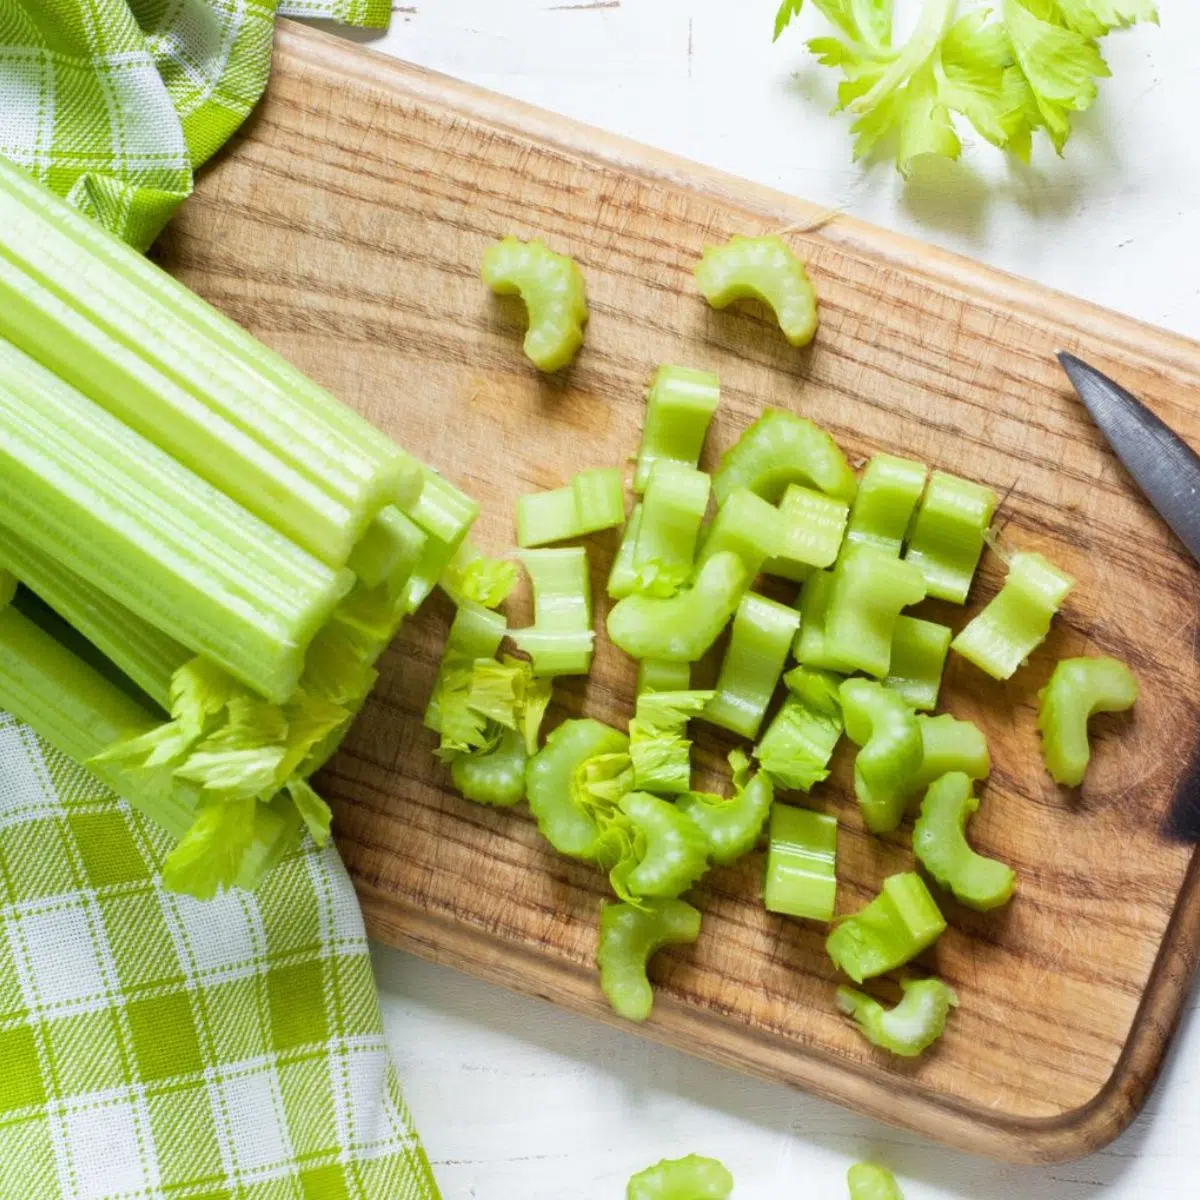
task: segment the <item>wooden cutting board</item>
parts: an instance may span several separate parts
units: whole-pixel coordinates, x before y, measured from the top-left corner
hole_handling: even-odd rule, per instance
[[[886,448],[983,481],[1005,497],[998,516],[1005,546],[1041,550],[1080,581],[1049,641],[1009,685],[992,683],[962,661],[952,663],[944,696],[949,708],[987,730],[996,764],[972,838],[1019,870],[1019,895],[1008,909],[985,917],[945,904],[951,927],[927,961],[962,999],[941,1045],[911,1064],[875,1054],[837,1014],[823,928],[766,914],[759,901],[762,855],[712,873],[695,892],[705,923],[698,945],[661,955],[653,968],[659,998],[646,1035],[745,1070],[788,1082],[934,1138],[1004,1159],[1045,1162],[1076,1157],[1113,1139],[1142,1104],[1175,1024],[1200,939],[1200,879],[1191,851],[1163,839],[1159,821],[1197,756],[1200,703],[1199,571],[1131,486],[1072,396],[1051,354],[1065,346],[1108,368],[1200,445],[1200,346],[908,240],[285,23],[269,96],[240,139],[209,171],[157,251],[174,272],[482,501],[476,540],[496,554],[511,546],[516,495],[561,484],[577,468],[621,463],[637,447],[644,384],[663,360],[719,370],[724,394],[706,457],[708,465],[769,402],[807,414],[828,428],[854,460]],[[382,684],[322,782],[373,937],[604,1020],[609,1018],[592,966],[603,877],[548,850],[525,811],[488,811],[457,798],[420,722],[451,608],[435,597],[384,659]],[[587,276],[593,314],[586,347],[570,372],[540,378],[520,355],[521,305],[489,297],[476,275],[487,242],[505,234],[538,235],[575,256]],[[785,229],[808,263],[821,299],[822,329],[809,351],[791,349],[763,313],[750,306],[714,314],[695,294],[690,273],[703,245],[732,235]],[[1040,768],[1035,698],[1058,657],[1103,651],[1128,660],[1144,686],[1135,715],[1102,720],[1095,766],[1080,794],[1060,791]],[[811,799],[841,818],[839,912],[859,908],[889,873],[910,867],[909,835],[866,837],[852,800],[845,746],[833,780]],[[630,715],[633,665],[601,639],[592,678],[562,681],[553,718],[584,713],[620,724]],[[998,589],[1003,566],[989,554],[967,610],[939,610],[957,627]],[[609,533],[588,541],[599,612],[615,539]],[[697,724],[700,765],[719,768],[731,742]],[[511,605],[514,625],[529,618],[522,594]]]

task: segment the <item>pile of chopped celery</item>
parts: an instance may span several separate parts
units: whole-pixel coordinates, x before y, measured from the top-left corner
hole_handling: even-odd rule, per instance
[[[520,498],[515,516],[521,547],[568,541],[622,525],[608,581],[607,639],[639,663],[626,731],[587,718],[564,721],[539,745],[538,731],[554,675],[588,673],[593,649],[591,576],[585,545],[520,551],[535,596],[535,626],[508,634],[525,659],[499,658],[505,622],[493,602],[467,596],[454,565],[442,584],[460,605],[427,717],[462,794],[481,803],[511,805],[525,798],[541,832],[557,851],[605,871],[615,898],[601,910],[597,956],[601,987],[615,1013],[639,1022],[653,1011],[648,962],[660,949],[697,941],[703,913],[686,895],[711,869],[728,867],[765,844],[762,893],[768,912],[828,925],[827,953],[856,986],[901,971],[886,1000],[845,985],[835,1000],[868,1042],[895,1055],[918,1056],[939,1039],[960,996],[946,981],[908,974],[909,965],[938,942],[957,903],[984,913],[1010,902],[1018,883],[1013,869],[976,849],[967,834],[992,766],[986,738],[976,725],[939,710],[950,653],[1000,681],[1010,678],[1042,643],[1075,581],[1036,552],[1005,552],[1007,583],[971,620],[944,625],[945,604],[966,605],[990,536],[998,499],[993,489],[910,458],[879,452],[857,473],[828,432],[794,412],[767,408],[722,455],[711,475],[699,465],[721,392],[715,373],[665,363],[651,379],[627,520],[621,472],[597,463],[549,491]],[[747,298],[767,305],[788,341],[803,346],[817,330],[816,298],[803,265],[781,237],[736,238],[706,251],[696,270],[697,287],[714,308]],[[1043,693],[1040,724],[1049,771],[1060,782],[1078,786],[1089,762],[1089,715],[1132,706],[1137,684],[1122,665],[1104,658],[1062,662]],[[914,870],[892,874],[867,904],[838,915],[838,825],[855,822],[873,835],[892,835],[911,819]],[[729,754],[730,782],[723,795],[697,791],[692,783],[692,729],[707,723],[747,741]],[[843,736],[852,744],[856,817],[816,799]],[[671,1173],[725,1179],[705,1159],[651,1168],[636,1184],[648,1196]],[[713,689],[695,688],[692,670],[728,629]],[[550,276],[574,280],[560,255],[544,260]],[[472,550],[476,575],[499,576],[501,563],[484,568]],[[859,1190],[884,1186],[864,1167]],[[573,331],[554,361],[579,348]],[[778,599],[790,582],[793,603]]]

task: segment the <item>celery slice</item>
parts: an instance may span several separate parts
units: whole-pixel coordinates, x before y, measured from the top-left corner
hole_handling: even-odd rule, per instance
[[[789,484],[800,484],[845,501],[853,500],[857,485],[856,478],[845,457],[828,433],[809,420],[780,409],[767,409],[760,418],[745,430],[735,445],[723,455],[713,478],[713,491],[718,503],[722,505],[735,490],[745,486],[773,504],[780,500]]]
[[[693,1154],[678,1160],[664,1160],[638,1173],[629,1180],[625,1200],[728,1200],[732,1193],[734,1182],[728,1170],[717,1160]]]
[[[535,547],[574,538],[620,525],[624,522],[624,487],[620,472],[613,467],[587,470],[577,473],[567,486],[552,491],[522,495],[518,498],[516,514],[518,543],[521,547]]]
[[[803,264],[779,235],[752,237],[736,235],[723,245],[706,247],[694,274],[698,289],[713,308],[722,309],[739,298],[757,299],[771,308],[786,339],[796,347],[807,345],[815,335],[818,319],[816,295]]]
[[[834,816],[778,803],[772,806],[763,903],[768,911],[828,923],[834,917],[837,885],[836,875],[837,821]]]
[[[905,1200],[892,1173],[884,1167],[871,1163],[857,1163],[849,1169],[847,1177],[850,1200]]]
[[[633,556],[637,590],[658,596],[671,596],[691,579],[700,527],[709,501],[710,477],[696,469],[667,461],[658,464],[650,478],[643,498],[638,534]]]
[[[719,378],[715,373],[664,364],[658,368],[647,396],[647,408],[633,484],[634,490],[638,495],[645,491],[655,467],[659,462],[671,462],[694,469],[698,464],[710,422],[720,400]]]
[[[1083,782],[1090,761],[1091,751],[1088,734],[1088,721],[1094,714],[1127,711],[1137,702],[1139,691],[1137,680],[1125,664],[1112,657],[1067,659],[1058,663],[1048,683],[1039,694],[1038,727],[1042,735],[1043,756],[1048,772],[1057,783],[1075,788]]]
[[[455,787],[468,800],[492,807],[512,807],[525,798],[525,773],[528,756],[525,742],[521,734],[514,730],[505,730],[495,747],[487,753],[469,753],[456,756],[451,762],[451,774]]]
[[[479,513],[479,505],[431,468],[425,468],[423,486],[415,502],[405,507],[405,512],[426,535],[426,545],[406,585],[407,609],[411,612],[416,610],[436,585],[462,545]]]
[[[945,920],[920,876],[909,872],[887,877],[879,895],[866,906],[837,924],[827,939],[826,950],[834,964],[857,983],[901,967],[936,941],[946,929]]]
[[[986,534],[997,504],[997,496],[990,489],[942,472],[934,471],[913,522],[905,559],[922,570],[930,596],[960,604],[965,602],[984,546]]]
[[[799,667],[784,676],[790,692],[753,752],[762,768],[781,789],[807,791],[827,778],[829,762],[844,729],[838,690],[840,678],[830,673]]]
[[[945,664],[953,634],[948,626],[902,615],[897,618],[894,631],[889,668],[883,684],[902,696],[911,707],[920,710],[936,709]]]
[[[841,548],[850,507],[843,501],[795,484],[789,486],[779,506],[783,529],[783,538],[778,554],[767,561],[764,568],[767,573],[802,582],[814,568],[823,569],[834,563]]]
[[[611,599],[622,599],[633,594],[637,587],[638,581],[634,560],[642,520],[642,506],[639,502],[634,507],[627,521],[624,532],[612,565],[607,583],[607,593]]]
[[[833,572],[828,571],[814,571],[803,584],[798,601],[802,620],[793,647],[794,656],[800,664],[818,670],[848,673],[855,668],[833,654],[829,649],[826,628],[834,580]]]
[[[731,635],[719,675],[715,695],[704,711],[704,719],[749,739],[756,738],[786,661],[801,619],[794,609],[748,591],[743,597],[734,616]]]
[[[467,537],[459,546],[439,580],[439,585],[456,605],[469,601],[492,609],[498,608],[514,590],[519,580],[520,568],[514,561],[486,557]]]
[[[887,454],[877,454],[868,463],[862,476],[850,515],[846,534],[847,544],[866,543],[899,557],[918,504],[925,489],[927,468],[921,463]]]
[[[535,621],[532,627],[510,633],[514,642],[531,657],[535,675],[546,676],[587,673],[590,668],[594,642],[590,577],[586,550],[582,547],[526,550],[519,555],[531,579],[534,595]]]
[[[633,769],[633,785],[641,790],[665,794],[680,794],[689,790],[691,771],[690,757],[691,743],[685,736],[689,718],[700,715],[713,697],[713,691],[690,691],[676,692],[647,692],[639,696],[635,716],[629,723],[630,746],[629,751]]]
[[[840,686],[840,696],[847,736],[861,748],[855,760],[855,790],[866,825],[874,833],[885,833],[896,829],[903,817],[913,778],[921,768],[923,747],[919,721],[901,697],[873,680],[849,679]]]
[[[680,899],[644,900],[637,906],[627,903],[602,905],[597,956],[601,987],[614,1012],[625,1019],[639,1022],[648,1019],[653,1005],[653,993],[647,974],[648,959],[667,945],[692,943],[698,938],[701,925],[701,912]]]
[[[747,488],[739,488],[729,494],[721,506],[703,538],[696,565],[699,570],[715,554],[731,551],[741,558],[748,580],[752,581],[760,574],[767,560],[777,555],[782,548],[784,535],[783,519],[779,510]]]
[[[948,714],[933,717],[924,715],[916,717],[922,740],[922,755],[921,766],[909,780],[907,786],[910,797],[919,802],[927,788],[943,776],[955,772],[961,772],[977,782],[986,779],[991,769],[990,755],[986,739],[977,726],[970,722],[959,720]]]
[[[674,898],[689,888],[707,869],[708,841],[704,834],[685,812],[669,801],[645,792],[631,790],[619,802],[620,811],[633,825],[639,850],[636,860],[624,873],[620,884],[631,896],[660,899]]]
[[[648,692],[673,692],[690,690],[691,664],[652,659],[644,659],[639,664],[636,689],[637,695]]]
[[[950,987],[938,979],[928,978],[919,980],[905,979],[901,981],[903,999],[890,1010],[865,993],[844,986],[837,989],[837,1003],[841,1011],[853,1019],[864,1036],[871,1044],[902,1057],[918,1057],[942,1036],[950,1010],[958,1005],[957,995]]]
[[[1037,553],[1018,553],[1013,557],[1005,583],[1001,590],[977,616],[952,641],[952,649],[994,678],[1004,680],[1010,678],[1047,636],[1053,618],[1075,585],[1075,580]]]
[[[770,776],[762,770],[752,775],[749,770],[749,760],[742,750],[733,750],[728,756],[734,791],[732,798],[705,793],[689,792],[679,797],[675,804],[700,828],[706,839],[709,858],[717,865],[728,866],[754,849],[771,810],[774,794],[774,789]]]
[[[506,632],[506,622],[503,615],[468,601],[458,607],[447,640],[424,717],[425,728],[445,735],[449,732],[452,741],[467,743],[482,735],[484,715],[470,710],[469,701],[476,659],[494,659]],[[465,738],[461,736],[463,721],[474,734]],[[446,715],[450,720],[448,727],[445,719]]]

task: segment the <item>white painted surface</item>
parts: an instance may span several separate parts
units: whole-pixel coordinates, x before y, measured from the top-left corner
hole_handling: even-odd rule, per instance
[[[1193,336],[1200,336],[1200,69],[1200,7],[1191,0],[1159,0],[1165,26],[1111,38],[1107,53],[1115,74],[1061,162],[1043,150],[1032,169],[1012,169],[987,145],[970,146],[964,166],[939,168],[906,187],[888,166],[865,170],[850,163],[844,118],[829,119],[833,80],[808,61],[799,31],[770,44],[770,0],[413,0],[416,11],[397,11],[390,33],[372,40],[377,48],[949,247]],[[865,1154],[881,1157],[901,1175],[908,1200],[984,1200],[1185,1197],[1200,1196],[1200,1045],[1194,1004],[1160,1085],[1136,1126],[1110,1149],[1076,1165],[1044,1170],[1008,1169],[935,1147],[783,1088],[765,1085],[382,948],[375,957],[389,1035],[413,1109],[447,1200],[620,1200],[629,1173],[659,1158],[700,1149],[727,1161],[746,1200],[843,1197],[845,1166]]]

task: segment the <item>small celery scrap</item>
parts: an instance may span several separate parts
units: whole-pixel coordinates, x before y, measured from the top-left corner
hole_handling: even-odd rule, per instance
[[[698,289],[713,308],[722,309],[737,300],[749,298],[761,301],[771,309],[784,336],[793,346],[802,347],[812,341],[818,325],[817,297],[803,263],[779,235],[752,237],[736,235],[723,245],[706,247],[694,274]]]
[[[636,503],[633,508],[626,523],[618,548],[611,567],[606,589],[610,599],[622,599],[633,594],[637,587],[638,577],[634,563],[634,558],[640,533],[642,514],[642,503]]]
[[[789,694],[753,752],[763,770],[780,789],[806,791],[829,776],[829,762],[843,731],[843,720],[839,693],[840,677],[828,672],[798,666],[783,678]]]
[[[754,848],[770,813],[775,790],[770,777],[763,770],[751,775],[748,758],[743,751],[736,749],[728,755],[734,793],[730,798],[707,793],[689,792],[677,799],[676,806],[690,818],[706,837],[709,860],[720,866],[729,866]]]
[[[711,482],[709,476],[695,468],[668,460],[658,463],[650,476],[641,506],[637,537],[633,552],[634,591],[659,597],[671,597],[691,580],[700,529],[708,503]]]
[[[849,544],[868,543],[899,557],[916,509],[925,488],[927,468],[918,462],[882,453],[871,458],[864,470],[849,518],[845,539]]]
[[[519,554],[533,586],[535,617],[534,626],[510,633],[513,641],[530,656],[535,676],[587,674],[591,665],[594,642],[591,587],[587,553],[584,547],[564,548],[526,550]]]
[[[517,541],[522,548],[536,547],[579,537],[623,524],[625,519],[623,482],[620,471],[614,468],[595,468],[577,472],[565,487],[546,492],[525,494],[518,498],[516,509]]]
[[[1143,21],[1158,22],[1154,0],[1001,0],[995,5],[969,3],[960,17],[958,0],[923,0],[916,26],[906,43],[893,44],[893,0],[812,0],[838,35],[811,39],[807,45],[822,65],[840,70],[844,78],[838,89],[838,108],[853,115],[854,158],[892,153],[902,174],[909,175],[917,159],[930,154],[957,160],[963,149],[955,118],[962,117],[988,142],[1026,162],[1030,157],[1034,135],[1041,130],[1060,155],[1071,135],[1073,115],[1091,108],[1097,96],[1097,80],[1110,74],[1098,43],[1107,34]],[[782,0],[775,22],[776,39],[803,8],[803,0]]]
[[[487,716],[471,708],[470,701],[476,659],[493,659],[497,653],[506,631],[505,617],[470,601],[457,608],[424,717],[425,727],[441,735],[440,750],[445,756],[480,748],[486,743]]]
[[[1112,657],[1067,659],[1058,663],[1047,685],[1039,694],[1038,727],[1042,735],[1043,758],[1051,776],[1058,784],[1076,788],[1083,782],[1091,757],[1087,723],[1094,714],[1128,711],[1137,702],[1139,691],[1137,680],[1125,664]]]
[[[717,1160],[693,1154],[680,1159],[662,1161],[638,1173],[630,1179],[627,1187],[626,1200],[727,1200],[732,1194],[734,1182],[728,1170]]]
[[[636,905],[629,903],[606,903],[602,906],[597,956],[601,987],[614,1012],[625,1019],[640,1022],[648,1019],[653,1005],[653,992],[647,974],[648,961],[657,951],[668,945],[694,943],[698,937],[701,925],[701,913],[685,901],[672,898],[663,900],[645,900]]]
[[[774,558],[783,549],[784,531],[783,518],[780,510],[744,486],[735,490],[726,497],[704,535],[697,560],[697,570],[716,554],[727,552],[737,554],[746,570],[747,580],[752,581],[759,575],[768,559]]]
[[[887,1009],[872,997],[856,989],[842,986],[837,989],[837,1005],[843,1013],[852,1018],[868,1042],[900,1057],[918,1057],[942,1036],[950,1010],[958,1006],[958,998],[953,989],[936,978],[901,980],[903,998],[893,1008]]]
[[[554,252],[538,239],[524,243],[513,237],[506,237],[485,250],[482,263],[482,280],[494,292],[501,295],[519,294],[527,307],[529,324],[524,343],[525,355],[543,372],[558,371],[572,361],[583,342],[583,327],[588,318],[586,287],[582,273],[570,257]]]
[[[513,561],[485,556],[467,537],[458,548],[440,578],[439,585],[457,606],[469,601],[489,609],[499,608],[515,588],[519,578],[519,566]]]
[[[639,494],[645,491],[656,465],[665,461],[692,468],[697,467],[711,420],[720,400],[719,378],[715,373],[665,364],[658,368],[646,397],[647,407],[633,484],[634,491]]]
[[[629,754],[632,761],[634,786],[642,790],[665,795],[681,794],[690,790],[691,772],[690,754],[691,742],[685,737],[688,720],[705,712],[714,695],[712,691],[689,690],[677,692],[645,692],[638,697],[635,717],[629,721]]]
[[[845,501],[793,484],[788,487],[779,506],[783,535],[778,553],[767,561],[764,568],[765,572],[802,583],[813,569],[822,569],[832,566],[841,550],[850,507]]]
[[[847,1178],[850,1200],[904,1200],[902,1193],[891,1171],[879,1165],[867,1162],[854,1164],[848,1171]]]
[[[934,471],[912,524],[905,560],[922,569],[930,596],[960,604],[965,602],[985,543],[985,539],[997,502],[996,494],[986,487],[942,472]]]
[[[772,808],[764,893],[764,905],[768,911],[827,923],[833,919],[836,899],[837,820],[833,815],[776,803]]]
[[[891,651],[891,659],[884,685],[902,696],[911,707],[918,710],[932,710],[936,708],[945,664],[953,634],[950,628],[941,624],[901,615],[896,622]]]
[[[923,750],[920,726],[917,718],[902,697],[877,682],[850,678],[841,685],[840,695],[847,736],[861,748],[856,758],[854,770],[855,790],[867,827],[876,834],[895,831],[903,817],[913,778],[921,767]]]

